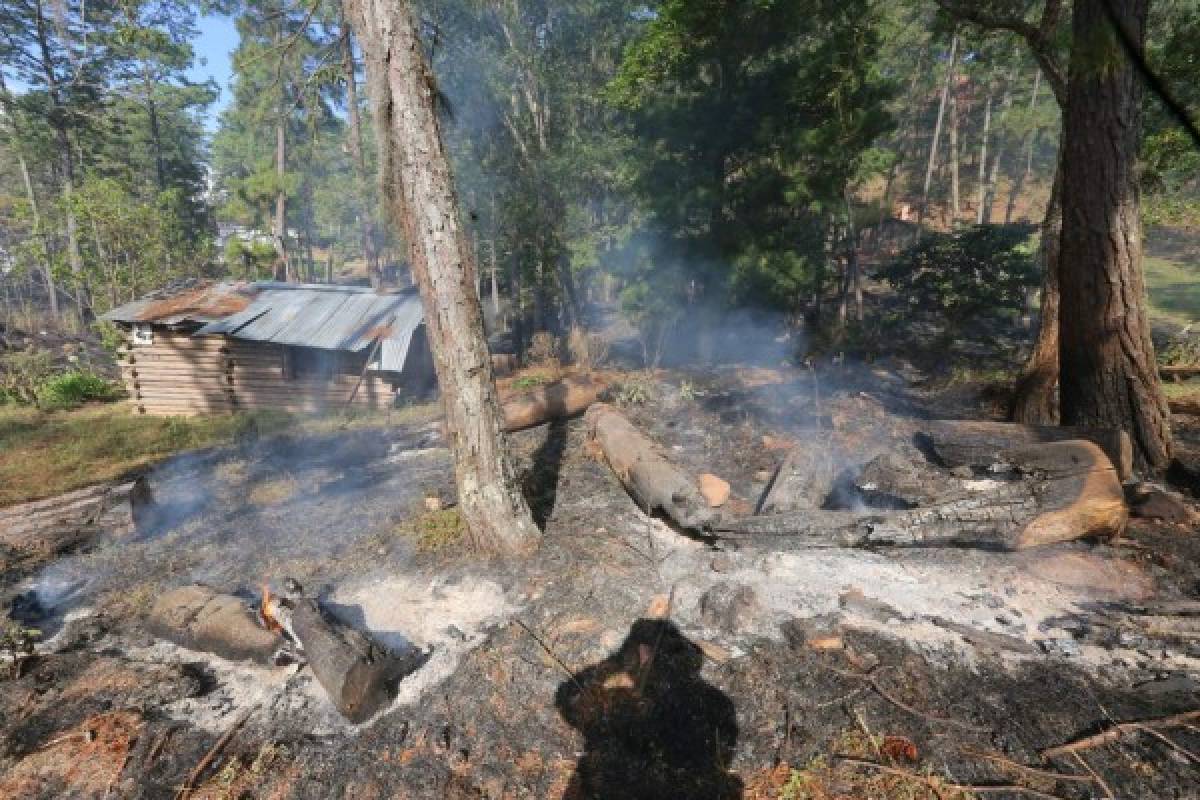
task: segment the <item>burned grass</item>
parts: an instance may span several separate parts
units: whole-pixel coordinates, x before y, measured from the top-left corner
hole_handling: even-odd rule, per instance
[[[1159,635],[1136,614],[1113,608],[1148,588],[1170,597],[1193,597],[1198,578],[1195,534],[1159,526],[1133,528],[1128,544],[1069,544],[1028,556],[972,551],[770,553],[752,548],[714,548],[642,515],[602,464],[589,457],[580,421],[511,437],[547,534],[540,552],[517,563],[476,558],[458,544],[423,552],[415,540],[425,518],[431,531],[457,528],[447,511],[423,512],[426,491],[449,497],[449,459],[422,432],[337,432],[249,445],[165,464],[157,486],[179,516],[154,536],[88,553],[78,565],[105,578],[108,594],[82,590],[77,605],[105,609],[103,616],[71,620],[23,675],[0,689],[0,730],[11,745],[0,756],[0,771],[33,770],[39,749],[99,714],[145,708],[144,725],[113,791],[146,798],[173,795],[240,714],[256,709],[194,783],[196,797],[707,798],[818,800],[1016,798],[1033,794],[1075,800],[1105,795],[1146,799],[1197,794],[1194,766],[1182,752],[1200,752],[1198,733],[1187,728],[1126,735],[1069,759],[1042,761],[1040,751],[1104,729],[1113,720],[1146,720],[1194,708],[1196,642]],[[304,669],[245,667],[154,641],[139,625],[134,603],[109,605],[108,598],[205,579],[228,592],[253,592],[266,573],[322,588],[329,607],[377,634],[434,644],[434,658],[403,684],[394,708],[361,727],[339,720]],[[817,400],[808,373],[754,374],[749,382],[711,373],[663,373],[653,379],[656,402],[625,410],[680,465],[729,480],[735,497],[752,505],[785,449],[781,442],[832,442],[850,463],[877,450],[909,447],[911,421],[896,411],[923,402],[885,374],[823,384]],[[246,487],[278,479],[285,469],[304,490],[268,507],[248,502]],[[60,776],[25,793],[34,798],[72,794]],[[109,760],[102,780],[73,794],[102,797],[117,761]]]

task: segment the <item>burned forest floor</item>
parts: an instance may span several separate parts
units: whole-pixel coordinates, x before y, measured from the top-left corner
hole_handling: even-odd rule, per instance
[[[588,445],[582,419],[556,422],[511,436],[544,541],[537,554],[513,561],[472,554],[456,514],[449,456],[433,419],[378,429],[268,436],[172,457],[146,475],[157,505],[153,524],[133,535],[108,537],[3,574],[0,597],[9,616],[42,633],[34,651],[0,680],[0,798],[790,798],[1200,798],[1200,715],[1157,721],[1200,709],[1200,547],[1193,498],[1165,518],[1135,517],[1120,540],[1068,543],[1011,553],[964,548],[820,549],[785,552],[692,537],[641,511]],[[907,364],[883,362],[873,366],[806,368],[735,367],[606,374],[621,409],[679,465],[729,482],[728,507],[750,513],[788,446],[826,447],[848,477],[883,452],[916,463],[925,458],[912,442],[923,418],[986,418],[996,412],[979,382],[935,379]],[[180,646],[156,635],[147,620],[158,597],[175,587],[199,582],[257,605],[263,585],[292,577],[318,597],[329,612],[386,644],[409,642],[431,649],[429,660],[399,684],[391,704],[364,724],[343,720],[305,667],[251,664]],[[1193,458],[1200,448],[1200,421],[1176,417],[1182,452]],[[1109,737],[1053,758],[1043,751],[1107,730]]]

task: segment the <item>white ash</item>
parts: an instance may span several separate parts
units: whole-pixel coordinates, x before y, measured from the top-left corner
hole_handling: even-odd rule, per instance
[[[202,662],[215,678],[216,688],[202,696],[179,701],[162,709],[169,716],[217,733],[228,727],[232,714],[257,705],[259,721],[303,718],[307,729],[317,735],[356,732],[372,725],[377,719],[413,704],[453,673],[462,657],[484,641],[487,629],[519,610],[509,599],[500,585],[492,581],[466,578],[387,576],[347,583],[336,588],[323,599],[334,614],[359,627],[385,646],[398,650],[410,643],[423,648],[434,647],[430,658],[420,669],[400,682],[396,698],[389,708],[361,725],[350,724],[337,711],[309,669],[290,667],[264,667],[242,662],[234,662],[158,640],[149,646],[124,648],[129,657],[138,660],[174,664]]]
[[[882,552],[835,548],[773,553],[748,550],[725,554],[720,572],[712,569],[713,553],[707,545],[680,536],[658,520],[644,519],[643,528],[634,538],[650,536],[662,561],[658,567],[662,586],[673,587],[673,616],[682,626],[705,638],[730,639],[704,625],[700,613],[700,598],[717,583],[743,584],[753,590],[761,610],[737,634],[781,639],[780,625],[790,619],[836,614],[845,627],[874,631],[903,640],[934,658],[950,657],[973,664],[980,651],[944,623],[1009,637],[1029,644],[1026,653],[1000,650],[1003,658],[1018,660],[1044,651],[1046,642],[1073,640],[1076,628],[1086,624],[1090,604],[1145,600],[1154,593],[1153,581],[1135,563],[1121,558],[1113,550],[1072,544],[1007,554],[966,549],[917,549]],[[1106,649],[1081,642],[1070,650],[1072,662],[1096,670],[1109,670],[1123,659],[1131,664],[1139,660],[1133,648]],[[1200,660],[1176,653],[1157,662],[1162,669],[1200,669]],[[841,605],[841,596],[860,591],[866,602]]]

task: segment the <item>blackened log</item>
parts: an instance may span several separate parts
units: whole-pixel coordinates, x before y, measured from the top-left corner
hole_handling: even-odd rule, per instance
[[[102,534],[121,536],[135,534],[153,515],[153,500],[146,481],[140,477],[136,479],[100,484],[46,499],[0,509],[0,568],[7,569],[29,562],[40,562],[75,549],[93,537]]]
[[[761,499],[756,513],[767,514],[820,509],[832,491],[836,476],[830,442],[815,439],[810,442],[796,445],[789,450],[771,480]]]
[[[783,549],[826,547],[914,546],[969,546],[1001,550],[1017,550],[1091,536],[1120,534],[1129,516],[1116,470],[1101,450],[1091,442],[1079,440],[1030,446],[1008,453],[1020,474],[1005,481],[998,480],[940,504],[903,511],[872,513],[812,511],[721,520],[714,526],[718,536]]]
[[[1117,429],[1030,425],[1014,423],[967,420],[935,420],[921,423],[918,443],[931,449],[939,461],[948,467],[964,466],[989,467],[998,463],[1012,463],[1005,458],[1007,451],[1035,444],[1081,439],[1091,441],[1101,449],[1116,468],[1120,479],[1125,482],[1133,475],[1133,447],[1128,433]]]
[[[395,653],[356,630],[327,615],[314,600],[293,594],[289,599],[289,614],[283,625],[295,638],[315,676],[341,714],[354,723],[364,722],[391,701],[398,682],[421,666],[428,658],[428,653],[412,646],[405,653]]]
[[[654,442],[644,435],[617,409],[607,404],[598,403],[591,406],[585,416],[590,439],[596,443],[615,476],[648,515],[660,511],[683,529],[706,530],[717,516],[699,491],[696,480],[669,461]]]

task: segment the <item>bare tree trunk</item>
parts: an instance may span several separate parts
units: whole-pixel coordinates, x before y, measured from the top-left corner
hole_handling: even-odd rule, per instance
[[[958,49],[958,38],[955,34],[952,38],[946,76],[941,94],[937,116],[933,133],[923,186],[921,201],[918,213],[917,237],[919,238],[928,206],[928,199],[933,176],[937,163],[937,151],[950,90],[956,65]]]
[[[441,391],[449,442],[454,459],[460,506],[474,544],[481,549],[516,552],[534,549],[540,537],[518,483],[501,428],[503,419],[495,390],[492,365],[484,333],[481,305],[472,285],[476,275],[469,242],[461,226],[459,208],[435,108],[435,90],[408,1],[376,3],[371,0],[347,0],[352,22],[363,49],[380,148],[380,170],[390,211],[408,244],[413,273],[424,302],[430,344]]]
[[[275,124],[275,170],[278,186],[275,194],[272,238],[276,256],[274,267],[274,280],[290,281],[292,274],[286,243],[287,231],[287,200],[284,182],[286,173],[287,137],[286,130],[287,120],[285,92],[281,77],[279,83],[279,99]],[[281,20],[275,34],[275,47],[281,47],[283,40],[283,29]]]
[[[343,76],[346,83],[349,145],[357,183],[362,192],[368,184],[367,171],[363,146],[355,67],[350,30],[345,21],[345,13],[343,8],[341,23],[343,31]],[[383,277],[376,245],[375,210],[367,194],[367,202],[362,205],[362,244],[370,285],[375,288],[383,287]]]
[[[984,108],[984,118],[981,133],[979,162],[978,167],[977,196],[976,225],[984,224],[985,212],[988,154],[988,147],[992,115],[994,71],[989,77]]]
[[[958,95],[957,86],[953,86],[950,99],[949,146],[949,158],[951,177],[951,215],[953,224],[957,224],[961,211],[960,184],[959,114]]]
[[[515,356],[520,360],[524,353],[526,341],[526,329],[522,296],[522,287],[520,261],[518,254],[514,252],[509,263],[509,278],[510,310],[512,337]]]
[[[63,178],[62,192],[67,238],[67,256],[76,292],[76,300],[81,321],[89,325],[94,319],[91,300],[80,247],[78,223],[74,209],[73,197],[75,178],[75,161],[66,121],[67,111],[63,104],[61,90],[54,60],[50,52],[43,3],[39,0],[35,4],[35,22],[42,66],[47,85],[47,93],[55,112],[49,116],[58,149]]]
[[[1060,154],[1050,197],[1041,228],[1040,260],[1043,268],[1040,315],[1037,337],[1029,358],[1015,387],[1010,417],[1015,422],[1046,425],[1057,423],[1059,417],[1057,387],[1059,375],[1059,311],[1060,303],[1059,282],[1060,242],[1062,223],[1062,171],[1060,146]]]
[[[1128,431],[1134,440],[1135,462],[1139,469],[1160,472],[1168,466],[1172,453],[1170,414],[1160,383],[1145,304],[1137,159],[1142,118],[1141,85],[1135,69],[1124,54],[1107,17],[1106,0],[1076,0],[1073,13],[1073,41],[1067,107],[1064,118],[1063,183],[1063,221],[1059,278],[1062,297],[1059,346],[1062,419],[1067,424],[1119,428]],[[1139,48],[1144,42],[1148,0],[1127,0],[1109,6]]]
[[[1023,149],[1025,153],[1025,166],[1023,171],[1014,175],[1005,214],[1005,224],[1011,224],[1017,200],[1026,183],[1032,175],[1032,165],[1035,143],[1038,132],[1036,126],[1032,126],[1026,135]],[[1031,125],[1039,97],[1042,72],[1035,68],[1034,81],[1030,101],[1029,110]]]
[[[997,184],[1000,167],[1004,157],[1003,140],[998,139],[988,179],[982,207],[982,224],[990,224],[995,201]],[[1018,76],[1018,63],[1019,55],[1015,54],[1000,106],[1000,119],[1011,109],[1013,86]]]
[[[42,226],[39,204],[34,190],[27,163],[22,152],[17,148],[18,160],[24,186],[31,211],[34,237],[38,240],[42,258],[41,270],[48,295],[49,310],[54,320],[58,322],[59,312],[57,290],[52,271],[50,256]]]

